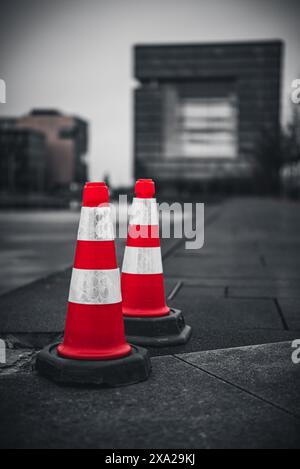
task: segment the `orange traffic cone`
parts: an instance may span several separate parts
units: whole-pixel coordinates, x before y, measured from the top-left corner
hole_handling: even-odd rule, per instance
[[[191,336],[191,328],[185,324],[182,311],[171,309],[166,305],[161,251],[159,233],[159,220],[156,199],[154,198],[155,192],[155,183],[151,180],[139,180],[136,184],[136,196],[131,207],[128,238],[125,253],[122,272],[122,283],[123,311],[127,338],[133,343],[158,347],[185,344]]]
[[[67,383],[93,384],[114,386],[134,383],[146,379],[150,371],[150,363],[147,351],[136,347],[132,347],[126,342],[122,312],[119,270],[117,266],[112,219],[109,204],[109,195],[107,186],[103,183],[89,183],[85,186],[83,204],[81,214],[75,260],[70,289],[68,311],[64,341],[59,345],[55,344],[48,347],[39,354],[37,360],[37,368],[40,373],[58,382]]]

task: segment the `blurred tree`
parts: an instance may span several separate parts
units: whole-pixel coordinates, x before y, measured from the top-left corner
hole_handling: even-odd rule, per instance
[[[104,183],[110,188],[111,185],[110,180],[110,175],[107,173],[106,172],[103,178]]]
[[[259,193],[277,195],[280,191],[280,170],[283,163],[281,144],[281,132],[273,132],[268,129],[264,129],[261,134],[258,140],[255,154],[256,166],[255,176],[256,182],[256,188]]]
[[[281,176],[282,192],[287,196],[295,198],[300,198],[300,106],[295,105],[293,109],[293,114],[292,119],[287,128],[283,136],[282,143],[282,151],[284,159],[284,164],[281,171]]]
[[[277,133],[266,128],[263,129],[257,144],[255,156],[256,168],[255,174],[257,190],[261,193],[272,194],[276,195],[280,193],[281,184],[280,179],[281,169],[285,166],[300,161],[300,106],[294,106],[293,112],[291,120],[285,129],[280,129]]]
[[[284,159],[284,163],[288,164],[300,161],[300,105],[293,105],[293,111],[292,118],[285,132],[283,132],[282,141],[282,150]]]

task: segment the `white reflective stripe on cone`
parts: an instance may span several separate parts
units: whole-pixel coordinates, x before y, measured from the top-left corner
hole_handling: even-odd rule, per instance
[[[70,289],[69,300],[70,302],[74,303],[90,305],[96,305],[113,304],[122,302],[120,284],[120,273],[119,269],[107,270],[89,270],[77,269],[73,269]]]
[[[79,227],[78,234],[78,241],[110,241],[115,239],[112,219],[111,208],[109,207],[82,207]]]
[[[148,199],[134,198],[132,205],[129,210],[129,225],[158,225],[159,223],[158,209],[156,199]]]
[[[148,248],[126,247],[125,252],[123,266],[123,273],[136,274],[162,274],[163,272],[161,249],[159,248]]]

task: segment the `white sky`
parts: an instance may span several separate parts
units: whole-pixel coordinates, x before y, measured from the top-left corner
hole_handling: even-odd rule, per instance
[[[77,114],[90,122],[91,134],[89,158],[91,180],[101,179],[108,172],[114,185],[130,183],[133,162],[132,91],[135,85],[133,74],[132,47],[137,43],[207,42],[240,40],[283,39],[286,44],[283,99],[283,117],[285,122],[291,107],[289,97],[291,81],[300,76],[300,2],[295,0],[194,0],[1,0],[0,57],[0,78],[5,79],[7,86],[7,104],[0,104],[0,115],[17,115],[28,112],[32,107],[44,107],[57,108],[65,112]]]

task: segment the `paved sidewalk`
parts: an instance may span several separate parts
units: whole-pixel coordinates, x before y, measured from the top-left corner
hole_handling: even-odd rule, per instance
[[[193,326],[193,337],[187,346],[151,351],[153,357],[153,373],[149,381],[135,386],[111,390],[80,389],[59,387],[39,377],[32,370],[34,351],[60,335],[63,331],[70,275],[70,269],[0,297],[0,337],[6,338],[10,346],[8,367],[0,367],[0,447],[196,448],[233,447],[300,447],[300,366],[292,363],[292,341],[300,337],[300,204],[286,201],[255,199],[232,199],[208,211],[205,247],[200,251],[185,251],[183,242],[164,243],[164,264],[169,305],[183,309],[187,323]]]
[[[0,295],[26,285],[41,278],[68,267],[72,262],[80,212],[73,212],[69,210],[44,210],[6,211],[0,210]]]

